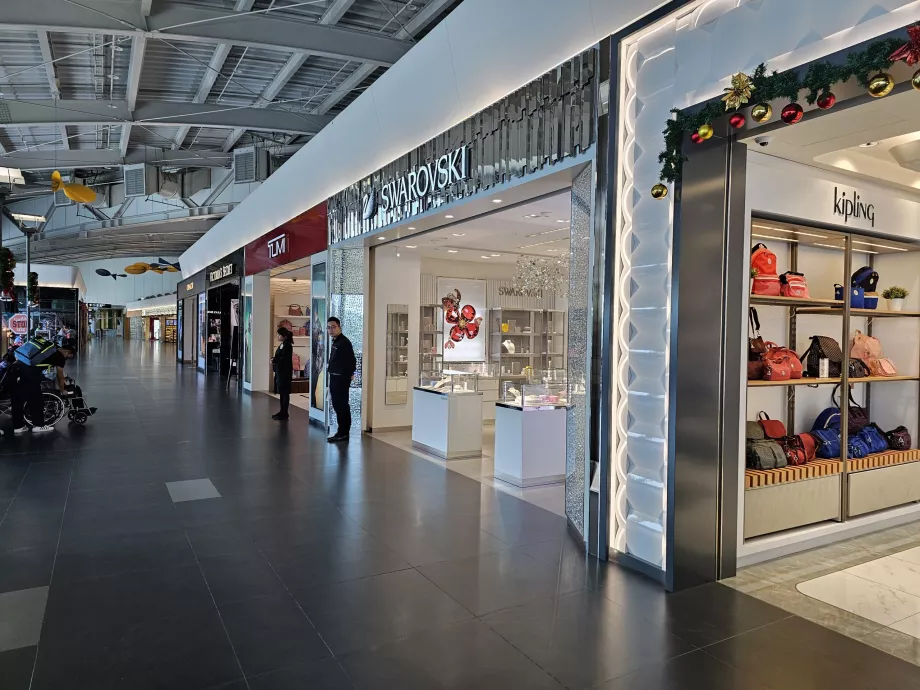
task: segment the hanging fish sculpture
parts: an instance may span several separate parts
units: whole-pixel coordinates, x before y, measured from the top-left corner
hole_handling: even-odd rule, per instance
[[[106,269],[101,268],[95,270],[96,274],[105,277],[111,277],[115,280],[120,277],[127,277],[127,274],[122,274],[112,273]]]
[[[78,183],[64,182],[59,171],[53,171],[51,177],[51,183],[52,191],[55,192],[62,190],[67,197],[76,202],[87,204],[95,202],[97,195],[93,190],[86,186]]]

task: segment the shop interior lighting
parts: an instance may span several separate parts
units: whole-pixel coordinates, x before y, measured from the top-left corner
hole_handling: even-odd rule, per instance
[[[492,203],[498,204],[502,203],[502,199],[494,199],[493,198]]]
[[[517,247],[520,249],[524,249],[552,244],[559,242],[564,241],[564,239],[557,239],[555,240],[551,240],[543,242],[526,245]]]
[[[417,245],[406,245],[405,247],[409,249],[413,249],[417,248]]]
[[[450,253],[458,253],[458,250],[452,249],[448,249],[447,252]]]
[[[856,244],[873,247],[886,249],[890,249],[896,251],[905,252],[909,250],[907,249],[893,246],[855,240],[851,241]]]
[[[815,243],[814,247],[817,246],[841,250],[845,250],[845,247],[841,246],[826,244]],[[861,253],[864,253],[876,255],[880,253],[879,252],[868,250],[857,250]]]
[[[494,253],[489,256],[493,257],[499,257],[502,255],[500,254]]]
[[[752,227],[764,230],[768,230],[789,233],[803,236],[819,238],[820,239],[828,239],[828,237],[823,235],[805,232],[800,230],[796,230],[785,228],[754,223],[752,223]]]
[[[454,237],[460,237],[465,236],[465,233],[452,233]]]
[[[556,220],[556,223],[569,223],[570,221],[562,219],[558,219],[560,220]]]
[[[570,229],[567,227],[562,227],[560,228],[556,228],[545,231],[540,232],[527,235],[524,236],[527,238],[536,237],[555,233],[560,232],[567,231]]]
[[[484,259],[488,259],[491,257],[488,255],[481,255],[481,258]]]
[[[879,141],[871,141],[859,145],[860,148],[869,148],[874,147],[879,145]]]
[[[46,221],[45,215],[40,215],[20,213],[12,213],[11,215],[17,220],[23,222],[34,222],[41,223]]]
[[[788,238],[759,234],[755,233],[751,233],[752,237],[775,240],[776,241],[791,243],[797,243],[800,241],[792,238]]]
[[[379,241],[385,240],[386,239],[385,236],[378,236],[377,239]]]
[[[451,215],[447,214],[449,215],[445,215],[445,218],[449,219],[453,219],[454,217],[455,216]]]
[[[408,230],[411,231],[413,231],[417,228],[409,226],[411,227],[408,227]]]

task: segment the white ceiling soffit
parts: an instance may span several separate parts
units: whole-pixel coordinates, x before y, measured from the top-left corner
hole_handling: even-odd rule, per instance
[[[794,126],[775,129],[768,133],[771,139],[768,146],[753,145],[753,139],[758,138],[755,132],[744,140],[760,153],[846,174],[850,176],[876,181],[913,193],[920,193],[920,109],[916,105],[917,93],[911,90],[848,108],[831,111],[817,118],[806,119]]]
[[[188,276],[287,221],[494,102],[543,73],[665,3],[660,0],[635,0],[629,3],[606,0],[503,0],[465,0],[422,40],[285,164],[279,174],[272,176],[182,256],[183,271]],[[486,44],[490,50],[477,49]]]

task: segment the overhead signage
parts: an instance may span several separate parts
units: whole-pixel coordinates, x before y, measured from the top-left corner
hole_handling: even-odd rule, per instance
[[[847,196],[847,192],[840,192],[835,185],[834,192],[834,214],[844,218],[844,223],[847,224],[850,218],[857,219],[865,219],[869,221],[874,229],[875,213],[875,209],[874,204],[866,204],[860,200],[860,195],[853,191],[850,197]]]
[[[267,250],[269,259],[275,259],[281,257],[288,252],[289,245],[288,242],[288,238],[286,234],[281,234],[267,241]]]
[[[213,283],[233,275],[235,271],[235,264],[231,263],[220,267],[214,270],[209,273],[209,281]]]
[[[431,194],[442,191],[451,185],[469,178],[469,158],[467,146],[463,146],[449,153],[443,155],[436,160],[425,165],[419,166],[405,175],[383,186],[380,192],[380,208],[386,212],[394,207],[417,201]]]
[[[543,298],[543,291],[539,289],[524,289],[508,286],[500,286],[498,289],[500,296],[524,297]]]

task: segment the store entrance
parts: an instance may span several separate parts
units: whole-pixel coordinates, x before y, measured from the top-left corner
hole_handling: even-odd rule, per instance
[[[293,332],[293,358],[294,370],[291,391],[291,404],[309,410],[311,393],[321,399],[323,388],[318,376],[311,391],[311,346],[313,327],[311,301],[312,297],[311,282],[311,269],[308,259],[305,266],[274,269],[270,281],[271,306],[270,337],[273,353],[280,340],[276,330],[282,326]],[[277,393],[274,377],[270,376],[272,393]],[[266,364],[271,369],[271,362]]]
[[[515,493],[564,516],[567,411],[570,401],[567,367],[569,266],[572,198],[568,189],[372,249],[373,289],[372,403],[368,423],[375,436],[490,485]]]
[[[226,375],[230,370],[232,360],[238,368],[239,338],[239,325],[236,321],[240,293],[238,281],[234,280],[212,288],[207,291],[206,348],[206,371]]]

